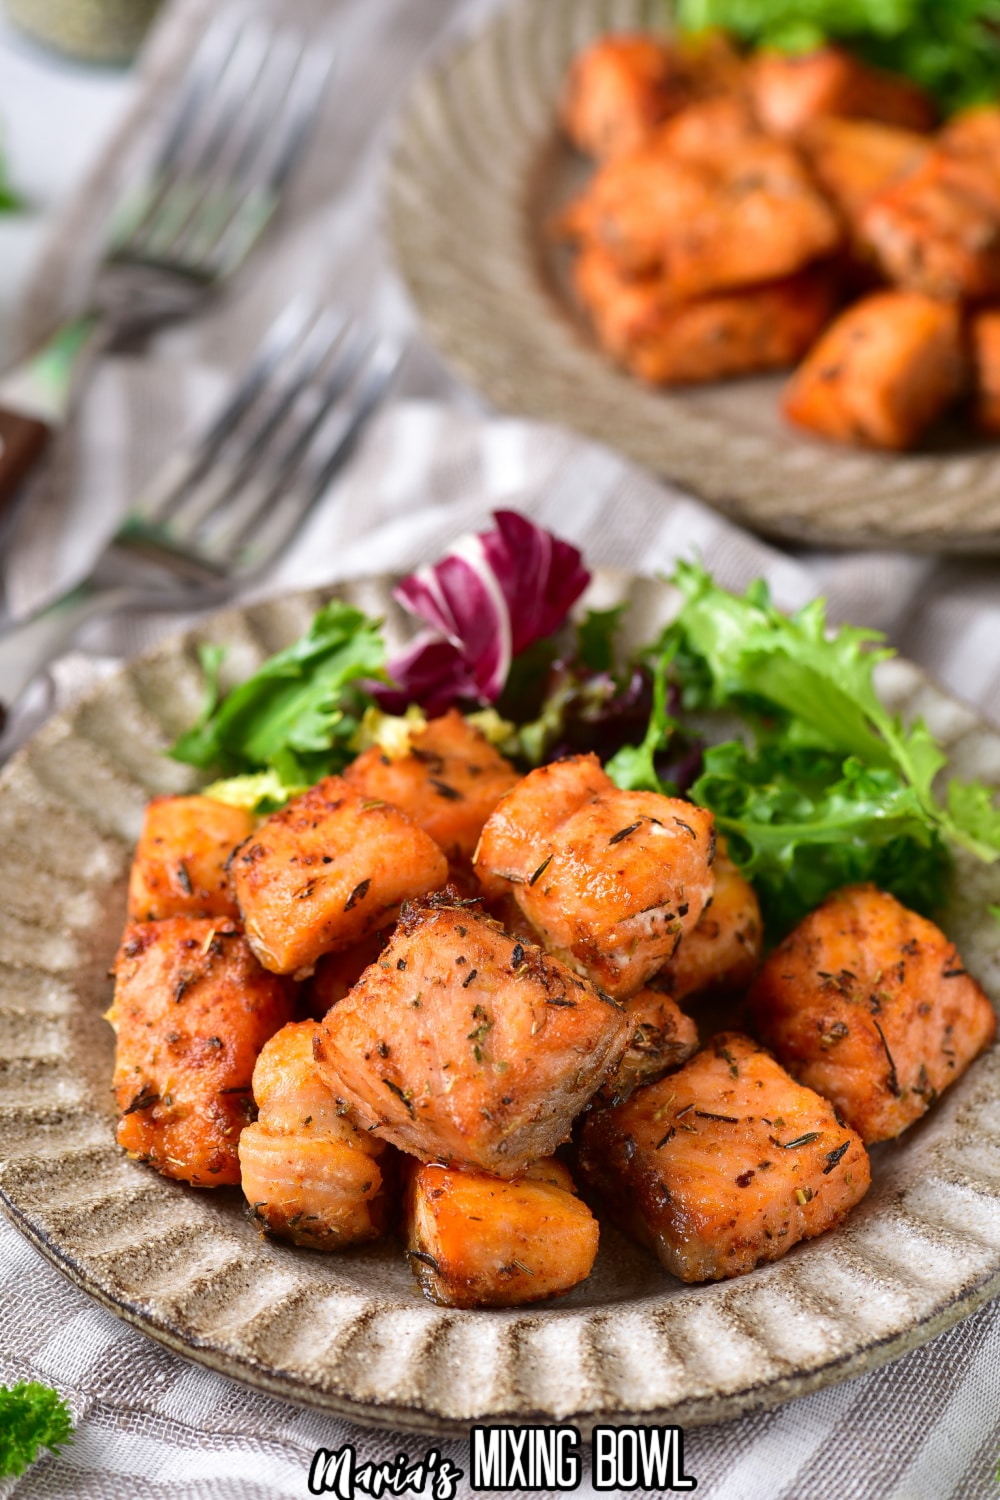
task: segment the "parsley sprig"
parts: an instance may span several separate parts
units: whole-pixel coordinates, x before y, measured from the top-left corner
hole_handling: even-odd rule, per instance
[[[61,1446],[71,1439],[73,1428],[68,1407],[55,1390],[33,1381],[19,1383],[11,1387],[0,1386],[0,1477],[17,1477],[35,1461],[43,1447],[57,1454]]]

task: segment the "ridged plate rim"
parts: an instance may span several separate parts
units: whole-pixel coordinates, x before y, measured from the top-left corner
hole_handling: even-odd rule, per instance
[[[99,1017],[108,997],[101,974],[115,951],[126,863],[145,797],[194,782],[159,752],[191,715],[199,697],[196,646],[205,639],[232,644],[232,673],[241,674],[300,631],[320,601],[335,595],[387,616],[391,638],[402,634],[390,578],[381,577],[224,611],[129,663],[42,730],[0,774],[0,1142],[0,1203],[14,1224],[69,1278],[103,1305],[178,1353],[262,1391],[374,1426],[459,1435],[477,1421],[574,1421],[586,1433],[595,1422],[668,1421],[694,1426],[768,1407],[872,1369],[927,1341],[1000,1291],[1000,1051],[982,1058],[904,1144],[879,1148],[874,1195],[842,1227],[771,1267],[714,1287],[682,1289],[640,1252],[611,1240],[592,1293],[580,1288],[567,1303],[505,1312],[455,1313],[415,1298],[397,1246],[357,1264],[262,1242],[231,1202],[163,1181],[117,1152],[108,1097],[110,1036]],[[904,662],[883,670],[882,693],[900,712],[927,714],[957,770],[1000,786],[1000,736]],[[1000,929],[985,912],[985,902],[1000,902],[1000,872],[962,862],[946,924],[996,1003],[1000,995]],[[663,584],[606,571],[591,586],[602,606],[629,597],[632,638],[648,639],[670,613],[673,595]],[[87,1038],[98,1038],[97,1055],[79,1049]],[[640,1277],[616,1290],[617,1276]]]
[[[387,220],[397,263],[428,335],[453,369],[503,411],[560,423],[609,444],[654,471],[675,480],[743,524],[770,535],[813,544],[961,553],[1000,552],[1000,453],[995,445],[962,446],[954,452],[887,455],[814,442],[785,425],[752,419],[758,401],[775,407],[776,382],[731,382],[736,405],[706,403],[704,392],[652,390],[620,370],[596,345],[556,284],[541,222],[550,184],[571,156],[555,129],[556,100],[567,63],[577,48],[605,29],[663,28],[670,0],[512,0],[477,33],[432,62],[416,80],[397,124],[387,175]]]

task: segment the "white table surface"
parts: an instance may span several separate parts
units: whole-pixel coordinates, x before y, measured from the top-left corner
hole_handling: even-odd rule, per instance
[[[29,202],[25,213],[0,215],[0,365],[6,360],[11,313],[28,280],[51,219],[86,176],[118,120],[131,94],[131,74],[127,71],[74,63],[23,38],[0,11],[0,136],[7,159],[12,184]]]

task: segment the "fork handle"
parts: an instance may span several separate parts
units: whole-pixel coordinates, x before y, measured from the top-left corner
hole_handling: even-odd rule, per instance
[[[53,435],[63,423],[68,412],[76,376],[85,352],[96,344],[95,334],[99,327],[98,319],[88,315],[61,326],[46,343],[25,361],[0,377],[0,512],[4,508],[41,457]]]
[[[138,591],[134,587],[103,585],[87,580],[25,619],[0,629],[0,726],[28,686],[60,652],[83,625],[94,616],[120,608],[135,598]]]
[[[0,513],[10,503],[23,481],[45,451],[53,433],[53,427],[36,417],[24,415],[0,406]]]

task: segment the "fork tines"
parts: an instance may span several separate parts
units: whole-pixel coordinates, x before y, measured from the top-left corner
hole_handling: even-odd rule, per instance
[[[114,260],[166,263],[200,280],[213,281],[231,272],[245,257],[274,212],[282,186],[295,165],[316,115],[334,59],[331,48],[311,42],[290,28],[271,30],[253,19],[235,28],[231,15],[224,15],[209,28],[181,83],[172,122],[143,190],[122,208],[113,251]]]
[[[376,336],[336,308],[320,310],[299,301],[288,308],[266,336],[251,367],[203,438],[176,458],[128,518],[116,541],[193,578],[209,579],[257,572],[281,551],[343,462],[357,433],[384,396],[402,357],[402,345],[394,339]]]

